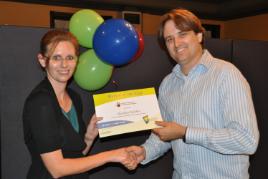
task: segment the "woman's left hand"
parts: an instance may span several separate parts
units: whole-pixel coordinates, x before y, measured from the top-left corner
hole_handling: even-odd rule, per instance
[[[85,135],[85,139],[91,141],[93,141],[96,137],[98,134],[97,122],[103,119],[101,118],[103,117],[96,117],[96,114],[94,114],[91,118],[89,123],[87,127],[87,130]]]

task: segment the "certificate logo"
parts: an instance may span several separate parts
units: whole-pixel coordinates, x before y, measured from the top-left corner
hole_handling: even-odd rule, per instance
[[[146,115],[142,117],[145,123],[148,124],[149,120],[150,120],[148,115]]]

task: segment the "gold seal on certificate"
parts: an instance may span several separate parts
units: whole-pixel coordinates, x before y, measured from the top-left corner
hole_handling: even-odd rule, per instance
[[[95,107],[96,116],[104,119],[98,122],[99,135],[101,138],[104,137],[126,133],[151,129],[159,127],[155,123],[154,121],[161,121],[162,119],[156,95],[154,88],[146,88],[142,89],[129,90],[116,92],[105,93],[93,95]]]

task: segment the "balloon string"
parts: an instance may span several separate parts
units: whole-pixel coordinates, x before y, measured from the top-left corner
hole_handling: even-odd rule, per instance
[[[117,89],[119,85],[118,84],[115,80],[112,80],[112,83],[115,87]]]

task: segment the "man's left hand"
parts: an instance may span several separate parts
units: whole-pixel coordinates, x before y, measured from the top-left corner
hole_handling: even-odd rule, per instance
[[[183,138],[186,132],[186,127],[174,122],[158,121],[154,122],[159,126],[163,127],[161,128],[156,128],[152,130],[161,140],[166,141],[174,140],[176,139]]]

